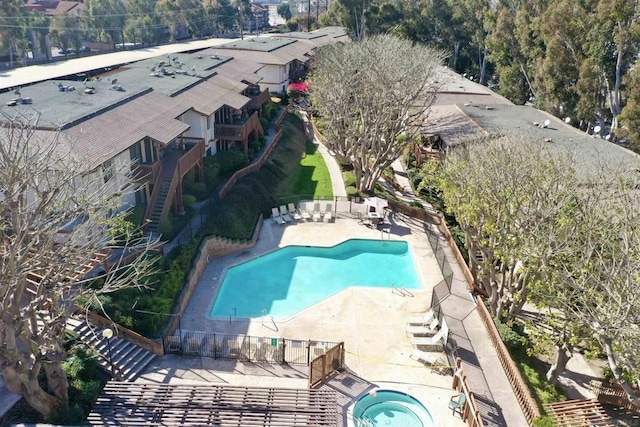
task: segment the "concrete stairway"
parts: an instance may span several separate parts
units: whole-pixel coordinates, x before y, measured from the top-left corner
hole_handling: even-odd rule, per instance
[[[109,355],[109,347],[106,340],[102,336],[102,329],[90,324],[83,320],[76,318],[70,318],[67,322],[66,328],[78,334],[81,341],[99,353],[100,357],[100,365],[115,378],[126,381],[133,381],[156,355],[149,351],[123,338],[114,336],[110,341],[111,351]]]

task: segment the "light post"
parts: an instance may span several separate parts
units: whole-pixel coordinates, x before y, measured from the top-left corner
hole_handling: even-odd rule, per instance
[[[110,339],[113,337],[113,331],[109,328],[107,328],[102,331],[102,336],[107,342],[108,352],[109,362],[111,369],[111,373],[112,377],[115,377],[115,372],[112,358],[111,349]]]

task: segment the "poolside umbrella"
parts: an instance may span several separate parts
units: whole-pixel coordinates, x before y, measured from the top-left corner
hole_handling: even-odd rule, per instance
[[[365,198],[365,205],[374,207],[376,211],[377,212],[382,210],[389,205],[386,199],[384,199],[377,197],[368,197],[370,198]]]

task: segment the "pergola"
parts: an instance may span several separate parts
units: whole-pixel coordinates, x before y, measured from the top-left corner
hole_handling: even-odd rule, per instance
[[[547,411],[557,426],[566,427],[598,426],[599,427],[614,427],[613,423],[600,404],[597,400],[586,399],[584,400],[573,400],[553,403],[546,405]]]
[[[334,426],[338,423],[336,391],[307,389],[288,389],[224,386],[220,385],[194,385],[120,382],[108,382],[87,420],[90,425],[101,426],[125,426],[129,425],[162,426],[169,425],[192,426],[272,426],[282,427],[306,425],[311,426]]]

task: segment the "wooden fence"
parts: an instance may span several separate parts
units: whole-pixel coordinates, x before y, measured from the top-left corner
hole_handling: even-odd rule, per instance
[[[251,164],[240,170],[236,171],[219,191],[219,200],[223,200],[224,198],[235,184],[240,179],[251,173],[258,171],[262,167],[269,157],[274,148],[277,146],[279,141],[282,136],[282,130],[280,126],[282,122],[288,113],[289,109],[288,105],[274,123],[277,132],[272,141],[262,153],[260,159],[256,162]]]
[[[590,388],[600,403],[609,404],[640,413],[640,408],[630,401],[625,391],[618,384],[604,383],[598,380],[592,380],[590,383]],[[639,391],[636,391],[636,396],[640,395]]]
[[[477,298],[477,310],[494,347],[496,351],[501,364],[510,382],[522,410],[530,425],[533,419],[541,415],[537,404],[531,395],[529,390],[518,368],[513,361],[497,330],[497,329],[486,307],[482,298]]]
[[[461,414],[463,421],[465,421],[468,426],[473,427],[483,427],[484,424],[478,408],[474,393],[473,393],[468,384],[466,376],[462,367],[462,362],[460,358],[456,358],[455,365],[455,369],[453,379],[452,388],[459,392],[464,394],[466,398],[461,410]]]
[[[311,361],[309,365],[309,388],[312,388],[322,382],[332,373],[344,367],[345,350],[344,349],[344,342],[341,342],[329,349],[323,354]]]

